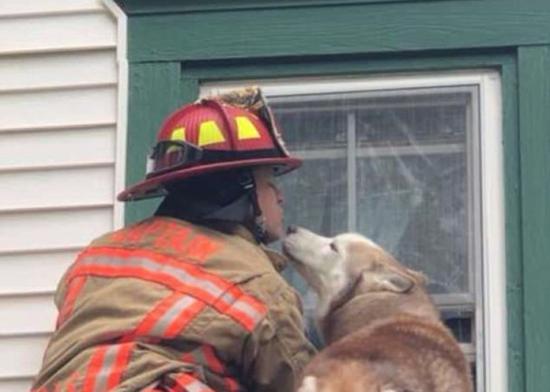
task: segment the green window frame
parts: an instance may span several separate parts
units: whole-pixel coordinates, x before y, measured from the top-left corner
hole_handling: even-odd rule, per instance
[[[320,163],[338,160],[341,174],[345,177],[344,197],[337,204],[348,209],[336,213],[339,228],[331,233],[319,226],[312,228],[323,235],[331,235],[346,231],[358,231],[366,235],[369,229],[363,225],[359,226],[358,218],[375,211],[364,205],[358,210],[358,200],[373,196],[370,190],[358,191],[358,180],[366,175],[360,168],[370,161],[369,155],[383,156],[386,163],[398,160],[400,169],[407,165],[405,177],[411,179],[410,164],[419,157],[432,161],[429,157],[435,152],[434,157],[454,157],[464,164],[464,193],[457,197],[464,198],[465,214],[464,226],[457,226],[454,238],[465,236],[465,254],[450,256],[464,278],[467,285],[431,294],[446,320],[448,316],[458,339],[462,336],[461,330],[467,331],[461,346],[475,368],[477,391],[505,390],[506,380],[504,376],[506,367],[504,271],[503,194],[500,107],[501,96],[500,75],[492,70],[456,71],[398,74],[348,78],[323,77],[274,80],[222,81],[201,85],[201,97],[248,85],[260,85],[270,100],[276,116],[284,118],[286,112],[306,111],[309,119],[316,111],[311,105],[320,99],[324,102],[320,109],[325,123],[332,124],[320,132],[316,129],[301,128],[295,137],[292,122],[282,127],[289,150],[304,159],[305,167],[293,175],[296,181],[306,176],[306,183],[316,177],[320,169],[318,165],[310,166],[316,170],[304,175],[309,158]],[[358,116],[372,104],[378,109],[371,112],[377,114],[389,97],[411,97],[402,102],[407,108],[420,98],[420,107],[455,107],[464,105],[462,138],[439,139],[438,144],[393,144],[380,133],[380,141],[390,142],[389,147],[365,144],[358,137],[366,135]],[[324,208],[309,200],[306,204],[314,209],[305,216],[300,200],[315,196],[306,194],[294,195],[299,189],[288,188],[286,195],[294,200],[287,208],[293,224],[300,215],[306,224],[315,224]],[[390,240],[384,246],[395,254],[395,234],[400,232],[400,223],[387,221],[382,216],[392,212],[376,213],[377,229],[370,230],[376,241]],[[410,246],[423,254],[422,266],[415,266],[433,278],[445,278],[450,266],[443,267],[442,260],[430,257],[431,246],[419,249],[416,238]],[[304,298],[305,312],[311,328],[314,302],[311,291],[289,270],[288,280],[300,290]],[[401,225],[409,219],[407,210],[414,209],[409,198],[392,204],[392,211],[402,211]],[[326,136],[340,132],[339,140],[343,137],[343,128],[347,138],[338,141],[339,148]],[[328,172],[323,177],[324,181],[342,182],[340,177],[332,177],[327,165]],[[332,122],[326,113],[340,113],[340,121]],[[437,225],[438,217],[438,213],[428,218],[433,225]],[[330,111],[327,102],[339,102],[338,106]],[[340,99],[344,98],[355,103],[348,108]],[[398,100],[391,102],[396,111],[400,104]],[[318,184],[309,189],[319,191],[323,186]],[[388,179],[387,174],[373,174],[377,177]],[[411,263],[404,254],[400,261]],[[437,102],[426,99],[435,94]],[[460,247],[461,240],[449,243]],[[297,146],[293,141],[297,136],[301,142]],[[450,193],[443,192],[438,197],[443,198]],[[280,109],[278,103],[289,102]]]

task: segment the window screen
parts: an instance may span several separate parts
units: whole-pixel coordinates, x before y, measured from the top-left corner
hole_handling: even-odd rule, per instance
[[[292,153],[305,160],[301,169],[281,178],[281,183],[285,196],[285,216],[287,223],[300,225],[327,236],[349,231],[355,231],[367,236],[383,246],[409,267],[423,271],[429,278],[429,289],[442,311],[442,315],[472,361],[475,357],[476,334],[475,323],[476,274],[480,272],[479,248],[475,234],[479,229],[476,215],[479,207],[476,183],[479,178],[477,163],[477,88],[473,86],[342,93],[296,95],[283,97],[271,96],[270,101],[288,147]],[[315,297],[295,271],[289,270],[286,277],[303,295],[307,319],[312,329]]]

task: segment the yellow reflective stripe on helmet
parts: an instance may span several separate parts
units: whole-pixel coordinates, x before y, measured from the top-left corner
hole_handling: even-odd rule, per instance
[[[201,122],[199,133],[198,145],[201,146],[223,142],[226,141],[221,131],[215,121],[207,121],[202,123]]]
[[[170,140],[181,141],[185,141],[185,128],[183,127],[178,127],[180,128],[175,128],[172,132],[170,138]],[[169,153],[173,152],[178,150],[178,148],[173,146],[168,148],[166,152]]]
[[[238,116],[235,118],[236,122],[238,131],[238,140],[253,139],[257,139],[261,137],[260,133],[258,131],[254,125],[249,118],[242,116]]]
[[[186,140],[185,129],[184,127],[180,127],[175,129],[174,129],[171,134],[170,140],[177,140],[184,141]]]

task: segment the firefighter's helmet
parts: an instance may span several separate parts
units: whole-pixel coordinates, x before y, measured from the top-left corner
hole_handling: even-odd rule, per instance
[[[300,166],[302,160],[289,156],[275,122],[273,116],[260,90],[255,87],[201,100],[178,109],[167,118],[159,131],[156,144],[148,159],[146,176],[144,180],[126,189],[117,196],[120,201],[129,201],[165,195],[165,185],[200,175],[238,168],[258,166],[272,166],[276,175],[284,174]]]

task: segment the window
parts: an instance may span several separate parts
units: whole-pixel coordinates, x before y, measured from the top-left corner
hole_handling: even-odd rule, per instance
[[[262,86],[272,105],[289,150],[304,159],[303,168],[281,179],[285,194],[287,220],[328,236],[347,231],[356,231],[378,242],[405,264],[426,274],[430,279],[429,290],[441,310],[443,319],[455,335],[472,364],[478,391],[504,391],[506,366],[505,343],[503,228],[500,126],[500,96],[498,75],[490,72],[476,72],[425,76],[381,77],[371,79],[254,81]],[[311,326],[315,297],[296,273],[289,271],[286,278],[303,294],[306,314]],[[203,92],[234,87],[244,83],[204,87]]]

